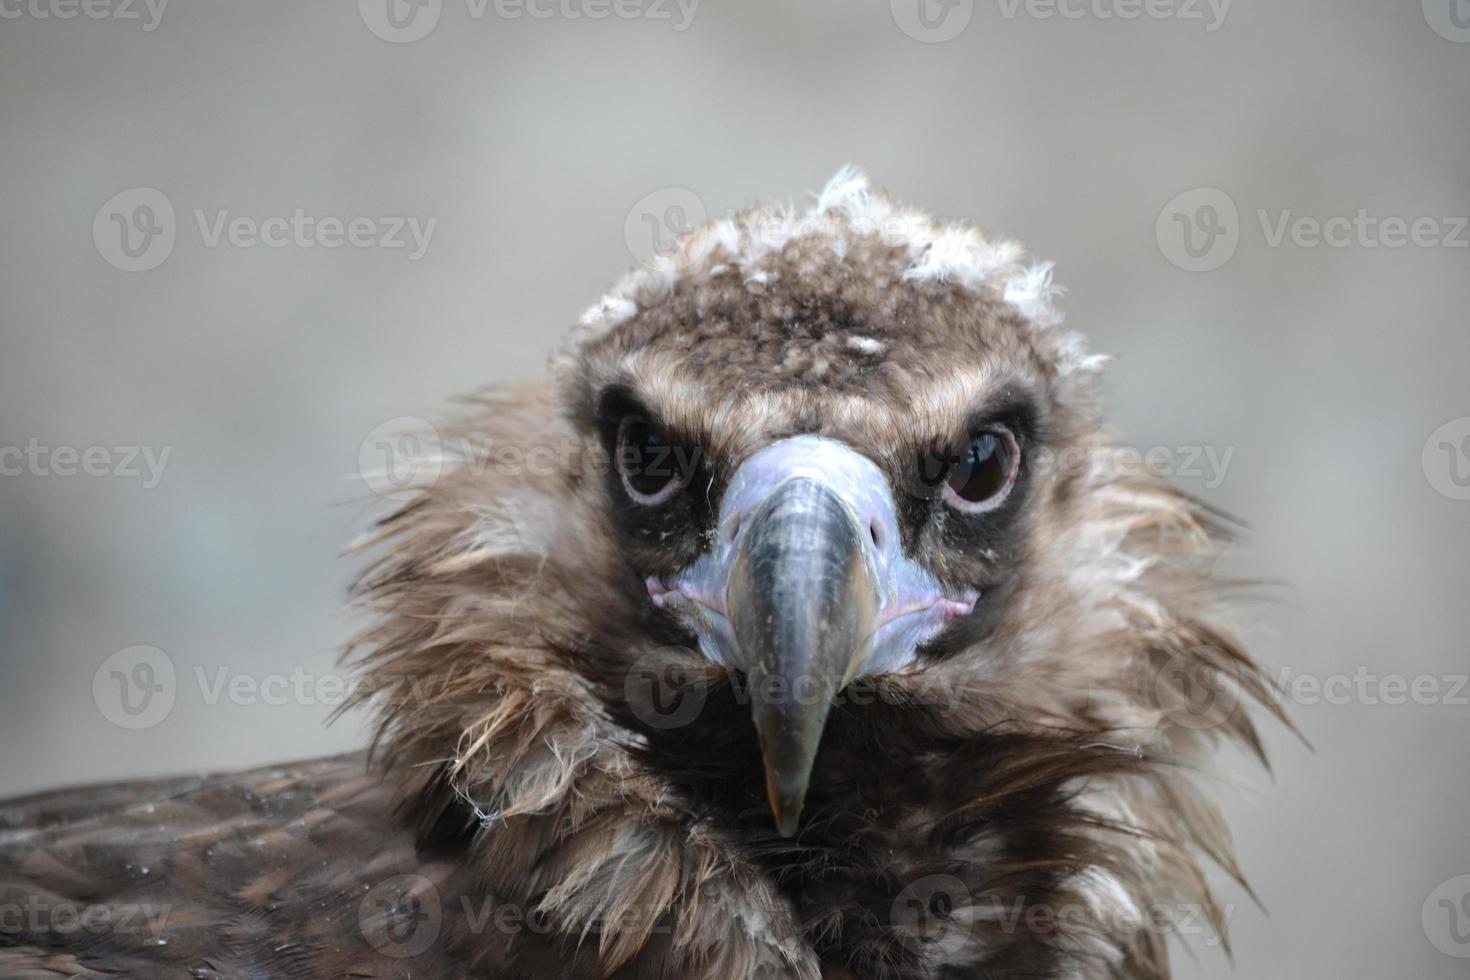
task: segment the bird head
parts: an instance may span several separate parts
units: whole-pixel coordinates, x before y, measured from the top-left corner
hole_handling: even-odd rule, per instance
[[[972,229],[935,229],[869,192],[859,178],[842,175],[808,214],[754,212],[699,229],[650,269],[638,270],[587,316],[558,363],[563,404],[606,475],[584,487],[626,563],[637,602],[685,636],[704,663],[741,678],[764,759],[766,794],[781,834],[794,834],[829,710],[853,681],[922,673],[951,657],[1001,668],[1000,650],[985,645],[1025,603],[1022,585],[1054,589],[1078,572],[1080,553],[1054,541],[1078,525],[1079,472],[1059,473],[1047,461],[1086,453],[1096,432],[1086,376],[1097,363],[1048,321],[1049,269],[1021,266],[1015,245],[989,243]],[[1057,629],[1052,621],[1023,632]]]
[[[413,792],[453,787],[433,817],[467,803],[483,823],[558,814],[564,828],[635,800],[674,821],[693,813],[749,828],[756,800],[777,840],[864,813],[925,835],[965,811],[998,821],[986,801],[1026,798],[1010,819],[1052,829],[1068,816],[1068,845],[1126,826],[1143,833],[1076,877],[1114,894],[1146,891],[1148,879],[1196,883],[1191,846],[1229,862],[1217,819],[1174,774],[1221,736],[1260,746],[1239,694],[1266,695],[1255,662],[1213,621],[1210,570],[1221,525],[1211,513],[1121,456],[1099,417],[1096,376],[1103,362],[1060,322],[1049,265],[1031,262],[1018,245],[902,207],[843,170],[808,209],[757,208],[707,223],[625,277],[583,316],[553,360],[550,385],[478,395],[463,420],[439,435],[461,462],[384,522],[372,539],[395,541],[361,587],[381,618],[363,637],[363,661],[375,683],[390,761],[424,766]],[[916,817],[928,801],[864,786],[864,779],[891,785],[944,757],[929,819]],[[668,677],[696,708],[667,711]]]

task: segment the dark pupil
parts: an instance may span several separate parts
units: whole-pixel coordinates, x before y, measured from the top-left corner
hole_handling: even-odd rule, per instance
[[[630,485],[638,493],[650,496],[657,494],[675,477],[674,455],[666,440],[658,431],[646,422],[631,422],[625,429],[622,463]]]
[[[949,485],[961,499],[974,503],[982,502],[994,496],[1003,489],[1008,475],[1009,465],[1006,448],[1003,442],[992,433],[984,433],[973,439],[964,456],[954,465],[949,478]]]

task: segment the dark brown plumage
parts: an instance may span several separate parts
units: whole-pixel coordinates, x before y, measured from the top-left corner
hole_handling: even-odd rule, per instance
[[[375,617],[353,653],[381,726],[372,765],[354,756],[241,775],[44,794],[0,808],[0,902],[168,907],[151,932],[61,931],[46,917],[0,928],[0,974],[46,976],[389,976],[735,978],[1168,977],[1163,916],[1219,922],[1198,858],[1237,874],[1225,828],[1199,787],[1198,767],[1218,738],[1261,749],[1240,695],[1272,704],[1257,666],[1213,618],[1216,516],[1150,477],[1119,468],[1097,415],[1092,358],[1052,311],[1047,267],[1024,267],[1019,249],[899,208],[844,171],[808,213],[755,210],[700,229],[591,309],[555,362],[551,386],[478,396],[446,443],[481,449],[381,523],[359,595]],[[805,697],[782,694],[771,682],[810,684]]]

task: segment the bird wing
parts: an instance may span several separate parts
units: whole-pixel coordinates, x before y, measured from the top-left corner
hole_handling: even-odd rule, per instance
[[[0,977],[149,977],[153,978],[471,976],[475,954],[443,932],[443,908],[457,898],[461,859],[416,847],[411,827],[396,814],[392,787],[368,769],[363,755],[348,755],[234,774],[97,786],[46,793],[0,803]]]

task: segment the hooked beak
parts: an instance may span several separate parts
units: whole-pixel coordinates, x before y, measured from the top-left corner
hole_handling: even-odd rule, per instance
[[[873,462],[840,441],[805,434],[770,444],[747,459],[733,476],[722,498],[711,549],[670,580],[650,578],[646,584],[653,604],[675,614],[696,636],[708,660],[746,674],[764,762],[768,797],[780,834],[795,835],[825,724],[838,693],[856,677],[918,668],[917,649],[952,621],[971,612],[979,594],[974,589],[948,590],[922,565],[902,553],[894,500],[887,479]]]
[[[821,737],[834,699],[861,666],[863,642],[872,631],[879,602],[875,571],[863,543],[867,537],[834,492],[812,479],[798,476],[780,485],[748,518],[727,585],[727,611],[736,644],[752,660],[747,668],[753,715],[764,759],[768,799],[780,833],[787,838],[795,834]]]

